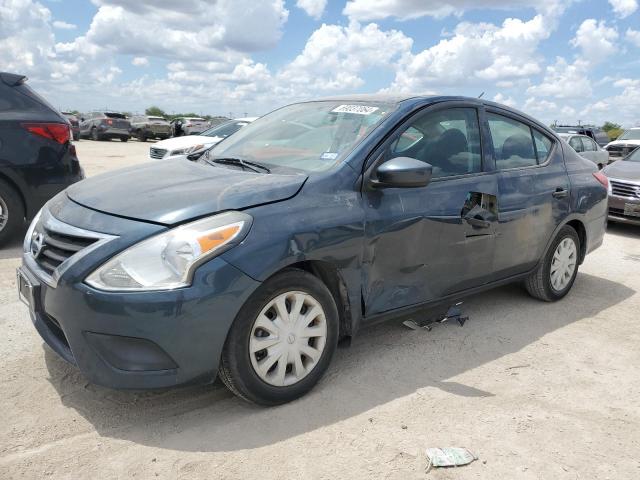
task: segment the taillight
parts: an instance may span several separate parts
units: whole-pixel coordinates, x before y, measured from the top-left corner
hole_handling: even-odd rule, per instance
[[[194,125],[190,124],[186,124],[186,127],[191,127]]]
[[[593,175],[597,181],[603,185],[607,190],[610,194],[611,192],[611,186],[608,178],[602,171],[598,171],[598,172],[593,173]]]
[[[107,124],[111,125],[113,124],[113,120],[111,119],[107,119],[106,122]]]
[[[53,140],[60,144],[65,144],[71,139],[71,130],[69,124],[55,123],[24,123],[21,125],[31,133],[37,135]]]

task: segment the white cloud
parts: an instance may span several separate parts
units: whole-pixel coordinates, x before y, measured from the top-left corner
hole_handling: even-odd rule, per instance
[[[528,21],[511,18],[506,19],[501,26],[484,23],[475,24],[464,22],[457,25],[452,36],[442,40],[434,46],[416,54],[404,55],[391,88],[393,90],[420,92],[436,87],[469,84],[479,85],[483,82],[504,82],[520,78],[525,78],[540,72],[540,60],[537,50],[538,44],[549,36],[554,26],[554,20],[540,14]]]
[[[364,83],[361,74],[373,67],[380,68],[391,67],[404,54],[410,51],[413,41],[401,32],[395,30],[383,31],[375,24],[361,25],[357,22],[351,21],[347,27],[336,25],[323,25],[310,36],[302,52],[288,65],[278,73],[277,91],[283,95],[306,96],[325,92],[348,91],[361,87]]]
[[[311,17],[315,19],[320,19],[325,9],[327,4],[327,0],[297,0],[296,5],[299,8],[303,10]]]
[[[369,20],[377,20],[392,17],[402,20],[412,19],[427,16],[441,18],[451,15],[461,15],[466,11],[474,9],[491,9],[508,10],[531,7],[542,13],[556,13],[564,9],[572,1],[552,0],[512,0],[508,2],[501,0],[349,0],[344,9],[343,13],[354,19],[362,21]]]
[[[52,24],[54,28],[64,30],[73,30],[77,28],[77,25],[69,23],[62,21],[54,21]]]
[[[610,3],[616,15],[621,18],[625,18],[629,16],[635,12],[638,8],[638,0],[609,0],[609,4]]]
[[[573,98],[587,98],[591,96],[592,92],[591,83],[587,76],[589,64],[583,60],[579,59],[570,64],[562,57],[557,57],[555,65],[549,65],[546,70],[543,80],[539,85],[530,86],[527,90],[527,94],[537,96],[542,96],[553,97],[562,99]]]
[[[604,20],[597,21],[594,19],[586,19],[580,26],[571,42],[573,46],[582,50],[582,56],[584,60],[592,64],[596,64],[605,60],[616,52],[618,48],[615,43],[619,36],[616,28],[608,27]]]
[[[492,100],[498,103],[512,107],[517,107],[517,102],[512,98],[514,97],[504,95],[501,93],[499,93],[494,96]]]
[[[628,41],[637,47],[640,48],[640,31],[629,28],[626,32],[626,37],[627,41]]]
[[[145,67],[149,65],[149,61],[148,58],[144,57],[134,57],[132,60],[132,65],[137,66],[143,66]]]

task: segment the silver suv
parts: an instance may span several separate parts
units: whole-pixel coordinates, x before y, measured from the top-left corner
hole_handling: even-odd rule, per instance
[[[163,140],[169,138],[171,134],[171,127],[168,121],[161,117],[157,116],[135,115],[131,117],[131,135],[144,143],[148,139],[155,139],[157,138]]]

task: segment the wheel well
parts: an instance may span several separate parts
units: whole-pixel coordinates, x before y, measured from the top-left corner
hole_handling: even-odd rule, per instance
[[[21,190],[12,179],[6,176],[7,175],[0,174],[0,179],[4,180],[11,187],[12,187],[17,194],[22,204],[24,213],[25,213],[25,218],[28,218],[29,213],[27,209],[27,206],[25,198]]]
[[[340,326],[340,338],[350,337],[352,333],[352,314],[346,284],[336,267],[330,263],[321,261],[312,260],[295,263],[286,268],[297,268],[309,272],[318,278],[327,286],[333,297],[337,307]]]
[[[580,253],[579,264],[582,264],[586,254],[587,240],[586,229],[583,223],[579,220],[572,220],[568,222],[567,221],[567,225],[573,227],[576,231],[578,235],[580,243]]]

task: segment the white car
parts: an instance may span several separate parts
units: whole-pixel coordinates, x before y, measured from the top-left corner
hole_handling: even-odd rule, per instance
[[[601,147],[591,138],[585,135],[568,133],[564,134],[562,133],[558,135],[563,139],[581,156],[595,163],[598,167],[600,169],[609,164],[609,153]]]
[[[639,147],[640,147],[640,127],[635,127],[624,131],[617,139],[611,142],[604,147],[609,153],[611,160],[617,160],[625,157]]]
[[[191,135],[172,138],[157,142],[150,147],[149,156],[150,159],[173,159],[171,160],[185,159],[189,155],[204,151],[218,143],[244,126],[254,121],[257,117],[247,117],[228,121],[209,129],[198,135]]]

